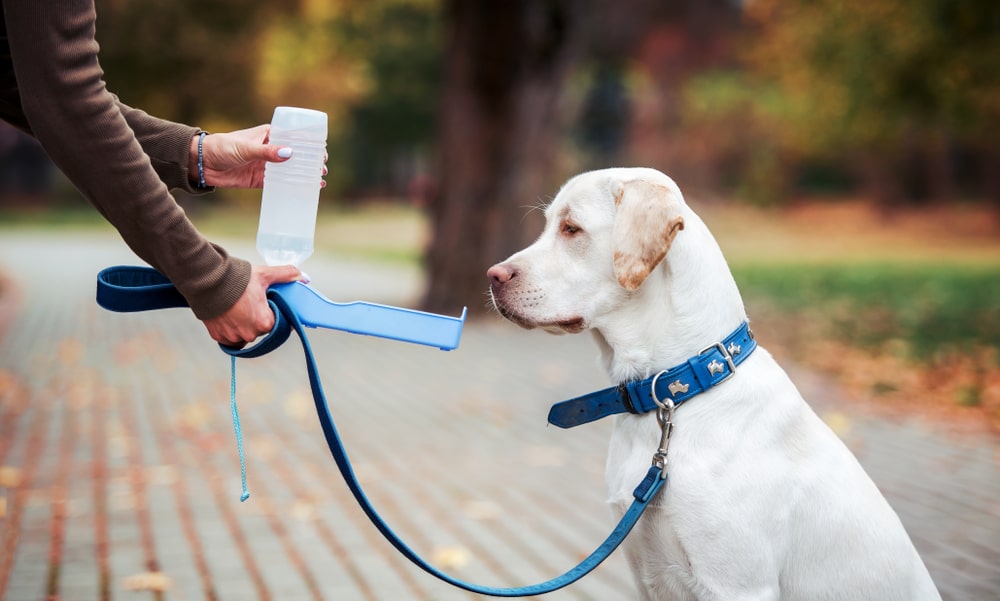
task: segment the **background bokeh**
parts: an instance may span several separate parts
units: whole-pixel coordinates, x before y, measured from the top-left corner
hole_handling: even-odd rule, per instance
[[[468,304],[473,314],[483,314],[484,269],[534,238],[541,224],[538,210],[566,178],[581,170],[616,165],[649,165],[670,174],[709,221],[724,246],[761,329],[771,315],[806,320],[810,336],[776,336],[801,360],[858,380],[858,393],[906,403],[928,396],[926,405],[970,407],[997,426],[1000,276],[1000,4],[987,0],[759,0],[747,1],[558,0],[487,3],[468,0],[308,0],[262,3],[245,0],[98,0],[98,38],[108,87],[126,103],[163,117],[222,132],[268,121],[275,105],[288,104],[324,110],[330,115],[328,187],[323,194],[319,247],[416,264],[427,279],[421,305],[443,313]],[[0,123],[0,207],[10,219],[77,220],[84,204],[31,140]],[[177,197],[206,231],[250,236],[258,191],[220,191],[205,197]],[[808,353],[817,340],[839,346],[835,353]]]
[[[265,4],[245,0],[161,1],[98,0],[98,36],[109,88],[128,103],[159,116],[222,131],[267,121],[275,105],[293,103],[330,113],[331,191],[347,198],[405,194],[415,178],[440,176],[445,165],[435,164],[443,93],[456,93],[447,79],[454,71],[449,54],[474,48],[455,41],[481,23],[514,34],[496,42],[493,51],[463,55],[481,79],[507,79],[493,84],[498,95],[542,68],[543,52],[559,55],[561,67],[546,84],[556,88],[550,134],[558,140],[553,182],[582,167],[621,163],[650,165],[678,174],[687,184],[722,190],[759,203],[784,203],[802,193],[876,192],[878,202],[915,203],[958,198],[999,202],[998,139],[1000,135],[1000,9],[987,0],[877,0],[653,2],[649,0],[487,3],[432,0],[303,0]],[[15,187],[7,175],[4,190]]]

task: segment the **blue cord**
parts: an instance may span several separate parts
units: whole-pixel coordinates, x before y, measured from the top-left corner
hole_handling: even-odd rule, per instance
[[[240,421],[236,401],[236,357],[231,355],[231,380],[230,393],[231,409],[236,440],[240,462],[242,486],[241,502],[245,502],[249,498],[249,494],[247,486],[246,465]]]

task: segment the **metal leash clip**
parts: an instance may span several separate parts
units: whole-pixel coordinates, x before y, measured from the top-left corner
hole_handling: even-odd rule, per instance
[[[672,420],[674,412],[676,406],[673,400],[669,398],[661,402],[656,393],[656,387],[657,379],[666,372],[664,371],[656,375],[652,381],[651,390],[651,395],[653,400],[657,406],[657,419],[660,425],[661,433],[658,449],[654,454],[652,461],[652,466],[661,469],[661,479],[667,479],[667,453],[674,424]]]

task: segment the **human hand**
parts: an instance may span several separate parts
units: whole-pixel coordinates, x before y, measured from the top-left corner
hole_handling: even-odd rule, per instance
[[[250,280],[244,293],[231,308],[220,316],[203,321],[211,337],[216,341],[227,346],[241,348],[261,335],[268,334],[274,325],[274,315],[266,299],[267,288],[272,284],[302,280],[305,276],[293,265],[277,266],[252,265]]]
[[[265,124],[250,128],[231,132],[206,135],[202,142],[202,166],[206,184],[212,186],[228,188],[262,188],[266,162],[283,162],[292,156],[292,148],[268,144],[270,125]],[[189,173],[196,178],[198,173],[198,147],[199,135],[192,138]],[[327,170],[324,165],[322,175],[326,176]],[[321,181],[321,187],[325,187],[325,181]]]

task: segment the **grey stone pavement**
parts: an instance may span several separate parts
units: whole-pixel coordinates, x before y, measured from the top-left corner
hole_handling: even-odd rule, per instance
[[[95,273],[103,266],[138,263],[114,234],[58,234],[9,230],[0,233],[0,269],[13,293],[0,299],[0,468],[0,598],[8,600],[205,599],[443,600],[481,598],[436,581],[397,555],[357,509],[325,448],[295,340],[267,357],[238,361],[238,395],[247,455],[250,500],[240,504],[240,473],[229,408],[229,362],[186,309],[122,315],[102,311],[94,302]],[[468,325],[459,348],[453,352],[324,330],[310,332],[334,415],[373,504],[416,550],[456,576],[495,586],[523,585],[550,578],[575,564],[606,536],[614,522],[604,502],[603,469],[609,422],[567,431],[545,426],[548,404],[608,385],[588,336],[549,336],[493,320]],[[1000,445],[995,437],[951,434],[939,424],[879,419],[838,405],[836,390],[812,373],[789,370],[819,413],[830,418],[897,510],[946,599],[954,601],[1000,600]],[[316,288],[335,301],[366,300],[411,307],[419,287],[417,275],[401,269],[314,257],[305,265]],[[543,598],[554,600],[624,600],[636,598],[626,564],[618,554],[579,583]],[[254,250],[230,244],[243,257]]]

